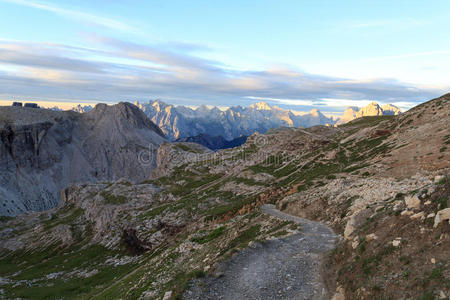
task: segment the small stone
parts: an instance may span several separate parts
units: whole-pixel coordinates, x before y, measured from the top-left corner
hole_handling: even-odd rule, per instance
[[[413,214],[414,214],[414,212],[409,210],[405,210],[401,212],[401,215],[404,216],[409,216]]]
[[[403,210],[401,209],[405,206],[404,205],[403,201],[397,200],[399,201],[395,201],[394,203],[393,210],[396,211]]]
[[[433,264],[437,263],[436,262],[435,258],[431,258],[431,263]]]
[[[423,211],[421,212],[420,212],[410,216],[410,219],[414,220],[417,219],[425,219],[425,216]]]
[[[352,243],[352,248],[355,249],[359,246],[359,241],[358,240],[354,240]]]
[[[431,218],[435,217],[435,213],[431,213],[427,215],[427,218]]]
[[[208,265],[204,267],[204,272],[208,272],[209,271],[211,267]]]
[[[424,202],[424,205],[430,205],[432,202],[430,200],[426,200],[428,201]]]
[[[398,247],[401,243],[401,238],[396,238],[396,239],[392,241],[392,244],[394,247]]]
[[[170,300],[172,296],[172,291],[167,291],[164,295],[162,300]]]
[[[441,290],[439,294],[440,299],[447,299],[447,297],[445,293]]]
[[[345,296],[343,287],[339,286],[336,289],[336,293],[333,295],[332,300],[345,300]]]
[[[365,240],[368,242],[375,240],[378,238],[375,233],[370,234],[366,235],[366,236]]]

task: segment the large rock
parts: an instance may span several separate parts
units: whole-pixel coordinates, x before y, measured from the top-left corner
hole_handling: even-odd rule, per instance
[[[440,210],[436,215],[434,221],[434,227],[436,228],[441,222],[446,220],[450,220],[450,208],[445,208],[447,209]]]
[[[421,202],[417,195],[409,195],[405,197],[405,202],[406,206],[410,209],[418,209],[420,208],[420,204]]]

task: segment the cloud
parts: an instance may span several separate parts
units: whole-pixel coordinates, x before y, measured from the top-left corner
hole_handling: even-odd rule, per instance
[[[54,13],[61,16],[83,22],[84,23],[92,24],[111,29],[130,32],[132,31],[136,31],[136,29],[129,25],[114,19],[104,17],[83,12],[80,11],[62,8],[57,6],[42,2],[36,2],[25,0],[0,0],[0,1],[7,2],[15,4],[38,9]]]
[[[362,106],[368,101],[377,101],[383,103],[401,103],[403,107],[418,103],[445,93],[445,90],[408,84],[392,79],[359,80],[306,73],[288,66],[272,67],[265,70],[237,70],[220,62],[206,59],[167,45],[144,45],[125,42],[120,40],[97,36],[90,38],[98,44],[98,48],[79,48],[65,45],[42,43],[29,43],[0,40],[0,98],[5,99],[15,97],[34,97],[44,100],[66,99],[110,102],[136,99],[143,100],[152,98],[175,99],[175,104],[188,104],[192,105],[207,104],[227,106],[234,105],[246,105],[257,100],[267,100],[288,107],[306,111],[316,106],[325,111],[342,111],[348,106]]]

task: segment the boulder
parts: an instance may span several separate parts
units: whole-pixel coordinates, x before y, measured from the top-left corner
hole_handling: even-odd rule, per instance
[[[443,175],[437,175],[436,177],[435,175],[434,182],[437,183],[438,183],[446,177]]]
[[[436,214],[434,222],[434,228],[436,228],[439,224],[441,222],[445,220],[450,220],[450,208],[446,208],[446,209],[441,210]]]
[[[406,206],[410,209],[416,209],[420,208],[420,200],[417,195],[409,195],[405,197],[405,202]]]

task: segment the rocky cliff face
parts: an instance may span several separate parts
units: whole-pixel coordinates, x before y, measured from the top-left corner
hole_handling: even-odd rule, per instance
[[[158,145],[165,141],[163,134],[137,107],[128,103],[121,103],[113,106],[98,104],[91,112],[84,114],[12,107],[0,107],[0,196],[1,202],[0,215],[14,215],[23,212],[45,210],[55,207],[60,201],[60,190],[72,182],[93,182],[101,180],[114,180],[125,176],[131,181],[145,180],[157,163],[154,158]]]

